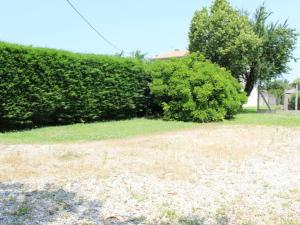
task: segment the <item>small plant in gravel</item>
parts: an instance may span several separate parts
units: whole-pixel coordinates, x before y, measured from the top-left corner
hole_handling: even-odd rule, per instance
[[[204,224],[204,219],[202,218],[180,218],[179,220],[179,224],[182,225],[204,225],[205,223]]]
[[[295,189],[291,189],[288,191],[292,194],[300,194],[300,189],[294,188]]]
[[[12,195],[9,195],[8,200],[8,201],[12,202],[16,202],[16,197]]]
[[[223,208],[218,209],[215,216],[216,221],[218,225],[228,225],[230,223],[230,219],[229,218],[226,214],[225,208],[221,207]]]
[[[11,225],[24,225],[20,222],[15,222]]]
[[[249,222],[245,222],[245,223],[240,224],[242,225],[253,225],[253,223]]]
[[[177,211],[169,208],[166,208],[162,210],[162,216],[165,218],[169,220],[175,220],[180,218],[180,217]]]
[[[108,160],[108,152],[106,151],[104,151],[103,156],[103,165],[106,165]]]
[[[67,151],[69,152],[66,152],[59,156],[59,159],[63,161],[73,160],[81,157],[81,155],[71,152]]]
[[[29,213],[31,210],[31,208],[27,206],[20,206],[14,213],[14,214],[16,217],[20,217],[25,215]]]
[[[133,199],[137,200],[138,202],[142,202],[146,200],[148,198],[143,194],[141,194],[137,192],[131,191],[131,195]]]
[[[287,219],[285,220],[280,224],[283,225],[300,225],[300,220]]]
[[[161,210],[160,225],[203,225],[204,223],[204,218],[198,217],[186,217],[184,216],[179,212],[173,209],[172,209],[166,205],[161,206]]]
[[[129,220],[129,222],[133,223],[134,224],[145,224],[147,220],[147,218],[143,216],[139,217],[136,217]]]
[[[167,204],[163,204],[160,210],[160,215],[161,213],[160,220],[160,225],[165,225],[178,224],[178,222],[181,217],[180,213],[178,212],[174,209],[170,208]]]

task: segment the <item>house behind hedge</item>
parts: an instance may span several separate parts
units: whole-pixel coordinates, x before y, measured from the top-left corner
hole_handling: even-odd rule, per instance
[[[158,54],[153,57],[152,60],[164,60],[172,58],[182,58],[186,57],[190,55],[190,52],[186,50],[176,50],[168,52]]]

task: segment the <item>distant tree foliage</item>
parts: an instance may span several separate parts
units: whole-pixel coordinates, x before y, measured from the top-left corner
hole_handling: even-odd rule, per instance
[[[284,94],[286,89],[287,90],[289,88],[289,84],[288,80],[273,80],[268,82],[263,86],[265,86],[264,88],[271,94],[275,96],[277,100],[277,104],[283,104]]]
[[[295,79],[292,83],[292,87],[293,86],[299,85],[298,86],[300,90],[300,78]]]
[[[210,9],[204,8],[200,11],[196,11],[191,23],[189,35],[190,44],[188,49],[192,52],[198,52],[202,53],[210,60],[231,71],[234,76],[239,80],[245,82],[245,91],[249,96],[256,82],[260,80],[264,81],[273,79],[277,77],[281,74],[289,71],[288,63],[293,59],[293,51],[296,45],[297,35],[294,29],[289,28],[286,22],[282,24],[278,23],[268,23],[269,14],[264,6],[259,7],[253,20],[246,14],[231,7],[228,0],[215,0]]]
[[[263,5],[258,8],[252,21],[253,28],[258,37],[262,40],[262,44],[260,48],[259,57],[255,58],[250,66],[250,73],[246,75],[247,86],[246,87],[246,92],[249,93],[252,89],[255,83],[258,79],[262,81],[268,81],[278,77],[285,73],[289,72],[290,69],[288,65],[292,60],[296,60],[293,55],[293,52],[296,47],[297,38],[298,34],[296,33],[295,29],[289,28],[286,20],[283,24],[278,22],[274,23],[268,23],[268,19],[272,13],[268,12],[265,6]]]
[[[129,55],[133,58],[140,60],[145,60],[145,59],[147,55],[147,53],[142,53],[142,51],[138,50],[131,52],[131,55]]]

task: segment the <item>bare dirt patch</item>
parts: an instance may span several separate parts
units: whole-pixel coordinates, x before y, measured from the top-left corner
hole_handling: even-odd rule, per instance
[[[232,224],[269,224],[290,225],[298,224],[300,217],[300,129],[256,126],[247,126],[205,125],[201,128],[184,131],[120,140],[66,145],[0,145],[0,224],[134,224],[206,224],[210,225],[217,224],[223,225]]]

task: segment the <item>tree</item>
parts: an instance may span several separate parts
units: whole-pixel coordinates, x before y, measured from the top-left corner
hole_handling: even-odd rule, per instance
[[[288,89],[289,85],[289,82],[285,79],[281,80],[273,80],[269,82],[266,83],[265,88],[270,94],[274,95],[277,99],[277,104],[283,104],[283,98],[285,90]]]
[[[294,86],[298,85],[300,89],[300,78],[298,78],[296,79],[292,82],[292,86]]]
[[[237,79],[245,83],[245,92],[249,96],[256,82],[259,80],[265,81],[270,80],[289,70],[288,63],[293,57],[292,53],[295,47],[297,35],[294,29],[290,29],[287,24],[272,23],[268,24],[267,21],[270,15],[263,6],[258,9],[253,20],[250,19],[248,15],[231,7],[227,0],[215,0],[210,9],[204,8],[200,11],[196,11],[191,24],[189,35],[190,42],[189,49],[192,52],[198,52],[202,53],[210,60],[230,70]]]
[[[230,70],[235,77],[239,80],[244,77],[243,75],[249,71],[249,66],[254,58],[258,57],[259,53],[259,48],[261,45],[261,39],[256,35],[248,18],[244,15],[231,7],[227,0],[215,0],[210,9],[204,8],[200,11],[196,11],[192,21],[189,36],[190,44],[188,49],[192,52],[200,52],[213,62]]]
[[[250,73],[245,75],[247,79],[246,92],[248,93],[252,91],[253,87],[257,80],[266,81],[279,77],[284,73],[288,73],[290,69],[288,65],[291,60],[296,60],[293,56],[293,52],[296,46],[297,38],[298,34],[296,33],[295,29],[289,28],[286,20],[282,25],[278,22],[274,23],[268,23],[268,19],[272,13],[268,12],[265,6],[263,5],[258,8],[252,21],[252,25],[255,32],[260,38],[262,40],[262,44],[260,48],[260,52],[259,57],[255,58],[250,65]]]
[[[147,54],[148,53],[143,53],[139,50],[138,50],[131,52],[131,57],[134,58],[141,60],[144,60]]]

